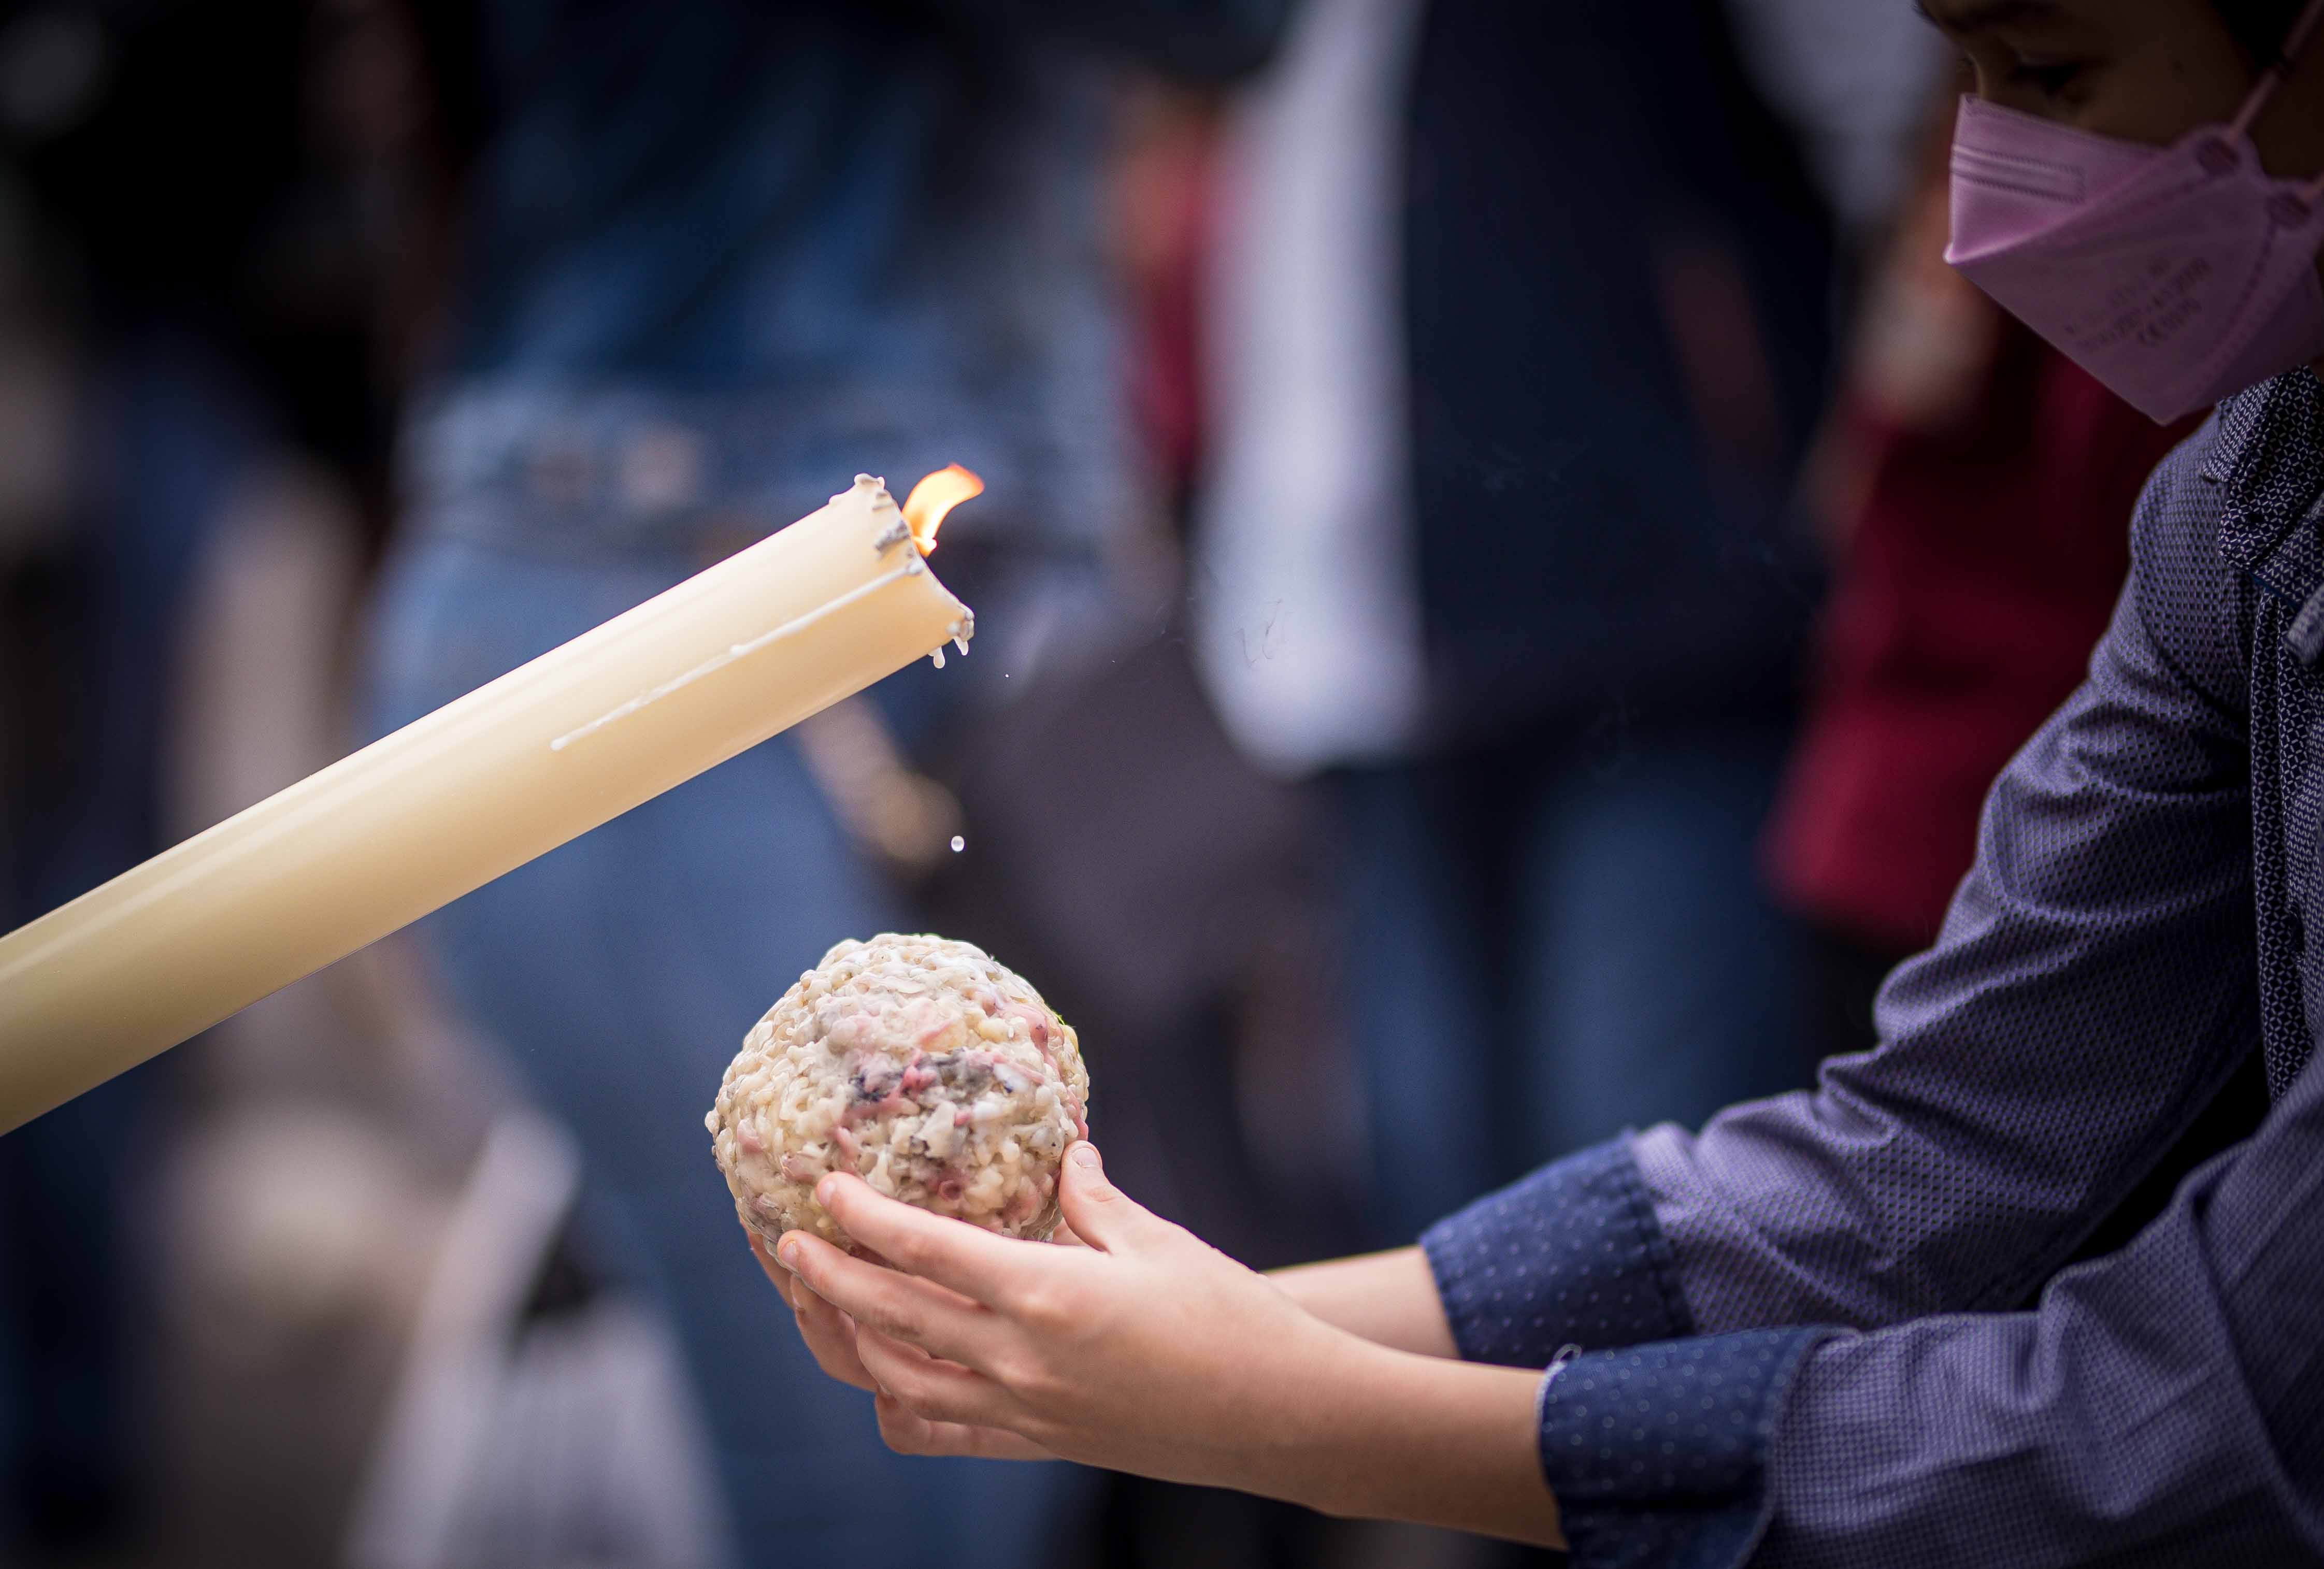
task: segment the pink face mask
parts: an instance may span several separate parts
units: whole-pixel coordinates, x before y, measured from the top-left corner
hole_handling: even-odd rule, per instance
[[[2148,147],[2064,126],[1970,97],[1962,101],[1952,148],[1950,240],[1945,258],[2001,305],[2134,406],[2161,423],[2173,420],[2324,354],[2324,291],[2314,263],[2324,245],[2324,177],[2301,182],[2273,179],[2263,171],[2247,132],[2324,12],[2324,0],[2311,0],[2288,41],[2282,61],[2264,74],[2231,125],[2201,127],[2169,148]]]

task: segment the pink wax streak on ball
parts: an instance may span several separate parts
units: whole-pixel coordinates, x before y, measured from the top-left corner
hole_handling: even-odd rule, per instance
[[[729,1067],[705,1124],[742,1222],[771,1249],[784,1231],[803,1229],[846,1247],[853,1243],[814,1197],[814,1185],[831,1170],[852,1171],[884,1195],[1010,1236],[1047,1240],[1057,1223],[1057,1170],[1065,1147],[1086,1133],[1087,1078],[1075,1034],[1028,983],[973,946],[933,936],[888,934],[835,946],[752,1029]]]

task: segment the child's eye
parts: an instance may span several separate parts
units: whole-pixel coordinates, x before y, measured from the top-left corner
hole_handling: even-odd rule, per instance
[[[2009,72],[2011,83],[2031,87],[2047,97],[2055,98],[2061,96],[2086,69],[2083,61],[2029,60],[2021,59],[2013,65]]]

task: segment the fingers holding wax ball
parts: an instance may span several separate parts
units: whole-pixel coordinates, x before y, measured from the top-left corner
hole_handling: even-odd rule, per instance
[[[802,1230],[852,1251],[862,1251],[816,1197],[816,1184],[834,1171],[856,1176],[881,1195],[1011,1237],[1047,1240],[1058,1223],[1058,1166],[1068,1145],[1086,1135],[1087,1078],[1074,1033],[1024,980],[972,945],[931,936],[887,935],[836,945],[758,1023],[730,1066],[706,1123],[742,1223],[770,1254],[784,1232]]]

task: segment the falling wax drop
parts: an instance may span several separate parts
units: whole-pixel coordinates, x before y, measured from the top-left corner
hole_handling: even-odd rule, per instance
[[[956,854],[964,851],[965,846],[964,836],[954,835],[950,841],[950,848]]]

